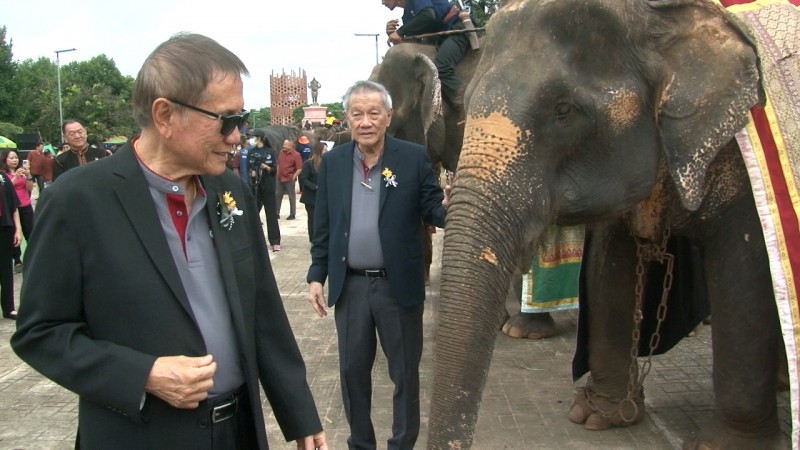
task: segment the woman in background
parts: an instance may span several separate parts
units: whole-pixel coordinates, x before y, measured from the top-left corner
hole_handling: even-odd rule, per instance
[[[31,192],[34,186],[32,177],[28,168],[20,165],[20,160],[17,151],[12,149],[5,149],[0,154],[0,167],[11,182],[15,190],[19,202],[18,209],[19,221],[21,225],[22,233],[27,241],[29,239],[34,223],[34,212],[31,200]],[[20,273],[22,269],[21,250],[20,246],[15,246],[13,250],[14,270],[15,273]]]
[[[12,183],[5,170],[0,170],[0,305],[3,317],[12,320],[16,320],[17,314],[15,306],[14,295],[13,271],[12,264],[14,249],[19,246],[22,240],[22,234],[18,210],[19,201]]]
[[[313,229],[315,205],[315,200],[317,188],[317,178],[322,156],[327,150],[327,143],[320,141],[314,145],[309,159],[304,162],[300,176],[301,194],[300,202],[304,204],[307,214],[307,222],[309,241],[313,241]]]

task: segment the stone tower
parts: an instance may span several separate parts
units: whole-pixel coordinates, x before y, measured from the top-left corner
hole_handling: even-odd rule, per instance
[[[292,112],[294,108],[308,103],[307,96],[307,80],[305,70],[299,69],[297,73],[293,71],[287,75],[284,70],[280,75],[270,74],[271,122],[274,125],[293,125]]]

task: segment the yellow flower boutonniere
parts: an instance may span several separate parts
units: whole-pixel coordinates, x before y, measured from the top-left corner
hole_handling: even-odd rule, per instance
[[[225,229],[230,230],[232,229],[234,222],[234,216],[239,216],[243,215],[243,211],[237,208],[235,199],[232,196],[230,191],[226,191],[226,192],[219,194],[218,213],[220,217],[220,223]]]
[[[380,173],[384,176],[384,180],[386,183],[385,187],[397,187],[397,184],[396,177],[393,173],[389,168],[384,168],[382,172]]]

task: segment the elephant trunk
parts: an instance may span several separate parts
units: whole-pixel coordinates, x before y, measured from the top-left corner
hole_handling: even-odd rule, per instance
[[[485,141],[479,145],[467,145],[470,139],[465,139],[465,144],[452,192],[444,238],[441,296],[435,335],[433,392],[431,402],[428,444],[429,449],[466,449],[470,447],[497,334],[505,314],[504,305],[512,274],[525,245],[541,232],[542,226],[530,226],[528,201],[516,197],[515,190],[497,183],[497,172],[490,167],[500,163],[495,156],[515,147],[515,141],[496,142],[489,153]],[[472,165],[471,161],[481,160],[482,164]]]

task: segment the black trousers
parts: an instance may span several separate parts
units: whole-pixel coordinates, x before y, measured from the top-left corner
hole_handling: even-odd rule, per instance
[[[307,227],[309,239],[309,243],[313,241],[313,236],[314,232],[313,231],[314,217],[315,205],[311,205],[305,204],[305,209],[307,213]]]
[[[26,241],[28,241],[32,230],[33,229],[35,217],[32,205],[28,205],[23,207],[22,206],[18,208],[19,216],[23,235]],[[14,248],[13,258],[16,263],[21,263],[21,246]]]
[[[258,446],[253,416],[246,388],[239,388],[238,405],[236,415],[224,421],[211,424],[213,439],[213,450],[227,450],[231,449],[244,450],[257,450]],[[213,407],[226,401],[227,396],[223,395],[206,403],[210,414]]]
[[[434,63],[438,70],[444,100],[454,107],[464,101],[458,97],[462,86],[462,81],[456,72],[456,67],[470,48],[469,41],[465,34],[459,35],[452,35],[443,40],[439,46],[437,54]]]
[[[0,226],[0,304],[3,316],[7,316],[13,311],[15,311],[13,271],[13,263],[12,265],[14,247],[13,243],[13,239],[15,231],[14,227],[10,227]]]
[[[335,319],[338,339],[341,383],[344,407],[351,434],[347,441],[350,449],[377,449],[374,428],[370,417],[372,393],[372,372],[377,346],[376,332],[388,364],[389,377],[394,382],[392,436],[385,447],[390,450],[402,450],[413,449],[418,436],[420,427],[419,368],[423,344],[423,322],[424,303],[411,307],[400,306],[391,295],[388,278],[370,278],[358,275],[347,275],[342,294],[335,306]]]
[[[270,246],[281,244],[281,235],[278,220],[278,212],[274,186],[269,186],[269,183],[275,183],[274,178],[268,177],[257,183],[254,187],[254,193],[256,200],[257,211],[260,213],[262,207],[264,208],[266,219],[268,242]]]

